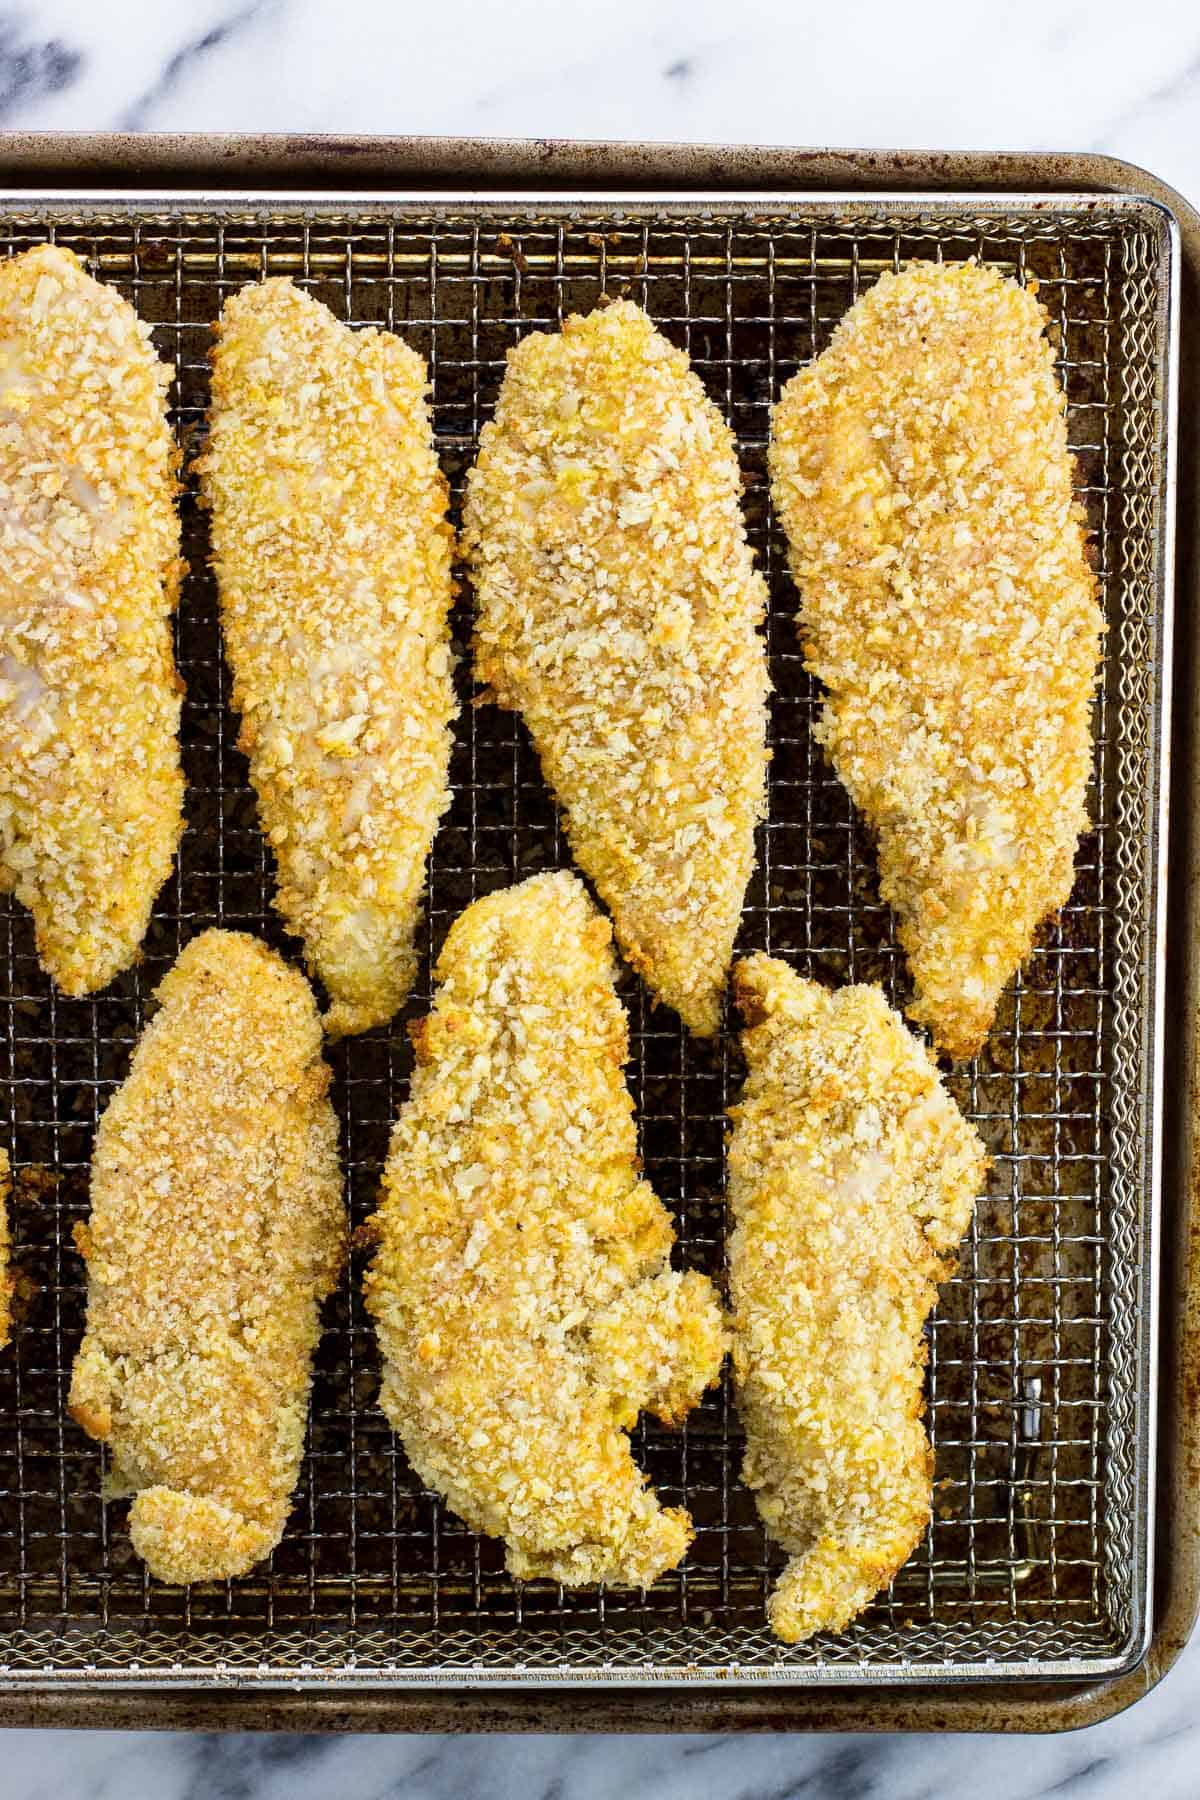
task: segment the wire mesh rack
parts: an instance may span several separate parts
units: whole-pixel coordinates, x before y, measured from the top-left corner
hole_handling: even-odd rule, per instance
[[[190,482],[182,504],[188,573],[177,623],[189,820],[177,870],[158,901],[141,965],[93,999],[65,1000],[38,970],[29,919],[9,901],[0,912],[0,1135],[14,1161],[13,1251],[20,1282],[18,1330],[0,1365],[0,1679],[237,1680],[808,1679],[1073,1672],[1116,1668],[1135,1654],[1146,1624],[1152,1289],[1151,1120],[1158,943],[1157,841],[1165,575],[1168,235],[1158,208],[1111,198],[1101,202],[646,202],[424,204],[56,203],[0,215],[0,242],[9,253],[54,235],[133,301],[177,372],[171,403],[186,452],[203,436],[210,325],[230,292],[267,274],[290,274],[350,322],[396,328],[428,359],[438,448],[456,501],[513,342],[617,293],[638,299],[691,360],[738,437],[751,536],[770,585],[772,791],[740,937],[829,982],[878,981],[902,1005],[908,985],[868,839],[811,735],[820,696],[801,664],[782,543],[769,506],[765,467],[769,404],[871,280],[909,258],[977,256],[1040,288],[1069,401],[1070,435],[1111,628],[1096,716],[1091,816],[1072,898],[1006,996],[986,1050],[949,1080],[994,1157],[987,1193],[929,1328],[928,1423],[936,1452],[935,1508],[925,1540],[888,1590],[846,1634],[785,1650],[766,1629],[764,1600],[780,1563],[738,1478],[741,1444],[727,1381],[675,1433],[640,1425],[634,1450],[666,1501],[690,1508],[697,1535],[684,1565],[643,1594],[514,1583],[497,1544],[470,1532],[414,1478],[377,1405],[378,1358],[353,1267],[326,1315],[302,1478],[286,1537],[268,1564],[242,1581],[180,1590],[149,1581],[104,1490],[104,1458],[64,1411],[71,1360],[82,1330],[84,1283],[71,1228],[86,1213],[88,1160],[97,1116],[123,1076],[152,991],[187,939],[213,923],[257,932],[294,957],[271,906],[272,877],[231,715],[203,520]],[[456,615],[462,701],[452,768],[453,803],[431,854],[422,975],[406,1016],[427,1010],[430,963],[453,917],[475,897],[568,857],[520,721],[470,701],[468,594]],[[696,1043],[627,976],[634,1089],[647,1174],[675,1214],[682,1262],[723,1275],[725,1111],[739,1085],[735,1021],[711,1044]],[[353,1221],[369,1212],[411,1060],[403,1021],[331,1050]]]

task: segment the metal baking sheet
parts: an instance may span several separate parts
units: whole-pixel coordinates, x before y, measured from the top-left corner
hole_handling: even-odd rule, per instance
[[[752,537],[771,585],[772,799],[740,939],[830,981],[879,980],[902,1003],[907,979],[877,887],[872,846],[810,735],[819,695],[800,666],[791,589],[764,482],[768,406],[871,279],[909,258],[979,256],[1038,287],[1051,316],[1110,631],[1097,719],[1092,814],[1071,901],[1007,996],[986,1051],[951,1080],[995,1161],[963,1259],[930,1326],[929,1423],[937,1455],[934,1516],[924,1544],[873,1608],[847,1633],[786,1650],[765,1629],[764,1599],[779,1562],[738,1479],[740,1441],[728,1387],[708,1399],[679,1434],[640,1427],[636,1451],[666,1499],[691,1508],[698,1536],[683,1568],[644,1594],[513,1583],[496,1544],[467,1531],[412,1475],[376,1404],[377,1358],[352,1267],[326,1317],[303,1477],[286,1539],[264,1570],[236,1583],[177,1591],[149,1581],[127,1545],[122,1506],[104,1501],[102,1455],[64,1415],[65,1386],[82,1323],[82,1267],[71,1248],[96,1117],[124,1073],[149,995],[185,940],[213,922],[254,931],[294,955],[270,908],[271,876],[230,714],[201,513],[184,499],[187,564],[178,628],[190,821],[177,874],[160,898],[141,967],[86,1002],[56,997],[35,964],[29,920],[9,901],[0,915],[0,1131],[15,1167],[14,1255],[27,1288],[24,1324],[0,1366],[0,1683],[273,1684],[636,1682],[882,1682],[1106,1675],[1136,1662],[1147,1633],[1154,1380],[1155,1133],[1162,962],[1163,726],[1170,633],[1170,528],[1176,239],[1157,203],[1113,196],[558,197],[168,196],[0,199],[0,237],[10,253],[53,234],[132,299],[179,373],[172,395],[180,437],[193,452],[203,430],[210,325],[230,291],[265,274],[291,273],[350,322],[398,329],[429,359],[438,447],[456,500],[513,342],[609,295],[632,294],[683,347],[738,435]],[[465,655],[452,808],[432,854],[423,975],[407,1016],[426,1010],[429,963],[452,919],[473,897],[567,858],[549,798],[520,723],[471,700]],[[675,1213],[683,1261],[722,1274],[724,1109],[738,1090],[735,1020],[714,1046],[695,1043],[628,978],[632,1067],[647,1173]],[[410,1059],[403,1022],[333,1050],[352,1214],[368,1213]],[[457,615],[460,648],[470,632],[469,593]]]

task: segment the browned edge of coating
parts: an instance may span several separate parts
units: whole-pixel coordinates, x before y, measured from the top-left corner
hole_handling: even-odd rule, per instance
[[[299,135],[2,133],[0,137],[0,184],[6,189],[122,189],[129,200],[179,186],[219,197],[229,190],[369,190],[411,195],[430,189],[462,189],[464,199],[520,184],[582,193],[606,188],[791,190],[809,195],[882,191],[986,192],[1136,194],[1164,205],[1179,226],[1182,263],[1180,351],[1175,703],[1171,729],[1172,785],[1162,1190],[1159,1455],[1156,1491],[1154,1629],[1146,1656],[1131,1673],[1101,1683],[917,1684],[872,1689],[765,1686],[565,1686],[290,1690],[124,1688],[104,1682],[57,1688],[0,1687],[0,1726],[367,1731],[539,1731],[890,1730],[1057,1731],[1083,1727],[1114,1716],[1150,1691],[1172,1666],[1190,1635],[1200,1601],[1200,996],[1200,743],[1192,724],[1193,641],[1200,598],[1200,215],[1171,187],[1134,165],[1092,153],[984,153],[523,140]]]

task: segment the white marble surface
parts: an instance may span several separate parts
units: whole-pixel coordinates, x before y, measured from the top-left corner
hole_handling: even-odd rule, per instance
[[[397,0],[43,0],[0,13],[0,124],[9,128],[277,129],[628,137],[877,145],[1099,149],[1140,162],[1200,200],[1200,11],[1175,0],[1022,0],[990,7],[953,0],[813,8],[797,0],[506,0],[444,0],[416,6]],[[1053,1740],[888,1737],[404,1739],[8,1734],[0,1748],[4,1800],[295,1800],[397,1796],[545,1800],[675,1800],[830,1796],[832,1800],[922,1800],[969,1791],[973,1800],[1016,1800],[1052,1794],[1119,1800],[1143,1791],[1159,1800],[1184,1800],[1200,1792],[1200,1644],[1153,1695],[1125,1716],[1087,1732]]]

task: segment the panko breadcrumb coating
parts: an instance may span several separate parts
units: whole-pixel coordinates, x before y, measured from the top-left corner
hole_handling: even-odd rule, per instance
[[[285,278],[239,291],[224,307],[213,359],[211,424],[207,453],[196,463],[212,515],[212,537],[225,643],[261,820],[279,865],[277,905],[332,999],[325,1028],[334,1037],[387,1022],[407,996],[415,971],[414,936],[431,840],[450,798],[447,779],[454,701],[448,615],[454,592],[447,488],[434,452],[423,359],[398,338],[380,330],[353,331]]]
[[[561,334],[531,334],[511,354],[494,421],[484,428],[467,492],[463,531],[478,597],[476,674],[500,706],[521,710],[561,807],[573,854],[612,914],[618,944],[649,987],[702,1036],[714,1033],[754,854],[753,833],[765,810],[767,660],[757,628],[765,607],[765,584],[754,568],[739,504],[740,479],[733,436],[688,363],[636,305],[623,301],[567,321]]]
[[[845,1626],[895,1574],[921,1537],[929,1515],[933,1459],[922,1423],[923,1324],[936,1299],[936,1283],[949,1273],[987,1167],[983,1147],[940,1082],[931,1058],[873,986],[853,986],[831,993],[763,954],[735,966],[735,991],[747,1025],[742,1040],[749,1072],[735,1119],[728,1167],[734,1228],[729,1245],[735,1379],[747,1444],[743,1473],[768,1532],[791,1556],[768,1605],[773,1629],[786,1643]]]
[[[574,875],[559,871],[477,901],[454,923],[439,961],[435,1010],[415,1033],[418,1066],[394,1131],[376,1226],[380,1245],[365,1285],[385,1359],[381,1403],[421,1480],[441,1493],[470,1527],[505,1539],[512,1574],[581,1583],[647,1584],[680,1561],[693,1534],[687,1513],[661,1505],[632,1459],[626,1434],[644,1407],[670,1423],[681,1420],[717,1376],[725,1347],[722,1313],[708,1279],[667,1266],[673,1235],[668,1213],[639,1174],[632,1103],[621,1072],[628,1050],[625,1016],[614,990],[611,931]]]
[[[183,783],[178,743],[181,687],[174,668],[170,622],[179,583],[178,455],[166,417],[165,393],[173,372],[154,356],[149,329],[115,290],[90,278],[71,251],[43,244],[0,265],[0,890],[12,891],[33,915],[39,959],[63,992],[76,997],[103,987],[135,960],[158,892],[170,871],[182,828]]]
[[[11,1303],[12,1283],[9,1268],[9,1234],[7,1212],[7,1200],[10,1189],[10,1166],[7,1152],[0,1146],[0,1349],[4,1348],[10,1340],[11,1326]]]
[[[111,1448],[114,1492],[134,1492],[130,1523],[133,1546],[155,1577],[179,1584],[241,1575],[270,1552],[282,1536],[302,1455],[312,1357],[319,1335],[318,1305],[336,1281],[346,1237],[337,1138],[316,1004],[303,976],[250,936],[211,929],[190,943],[157,991],[161,1005],[135,1051],[129,1075],[101,1118],[92,1165],[90,1222],[75,1233],[89,1276],[86,1332],[72,1372],[69,1411],[88,1433]]]
[[[910,1012],[952,1056],[972,1056],[985,1040],[1003,987],[1030,952],[1035,931],[1069,896],[1091,759],[1090,714],[1103,622],[1085,552],[1081,510],[1072,497],[1073,464],[1045,312],[1031,292],[981,266],[922,264],[882,277],[846,315],[824,355],[789,381],[774,415],[770,460],[775,504],[788,537],[808,667],[829,689],[819,735],[849,793],[879,836],[881,891],[894,908],[916,988]]]

